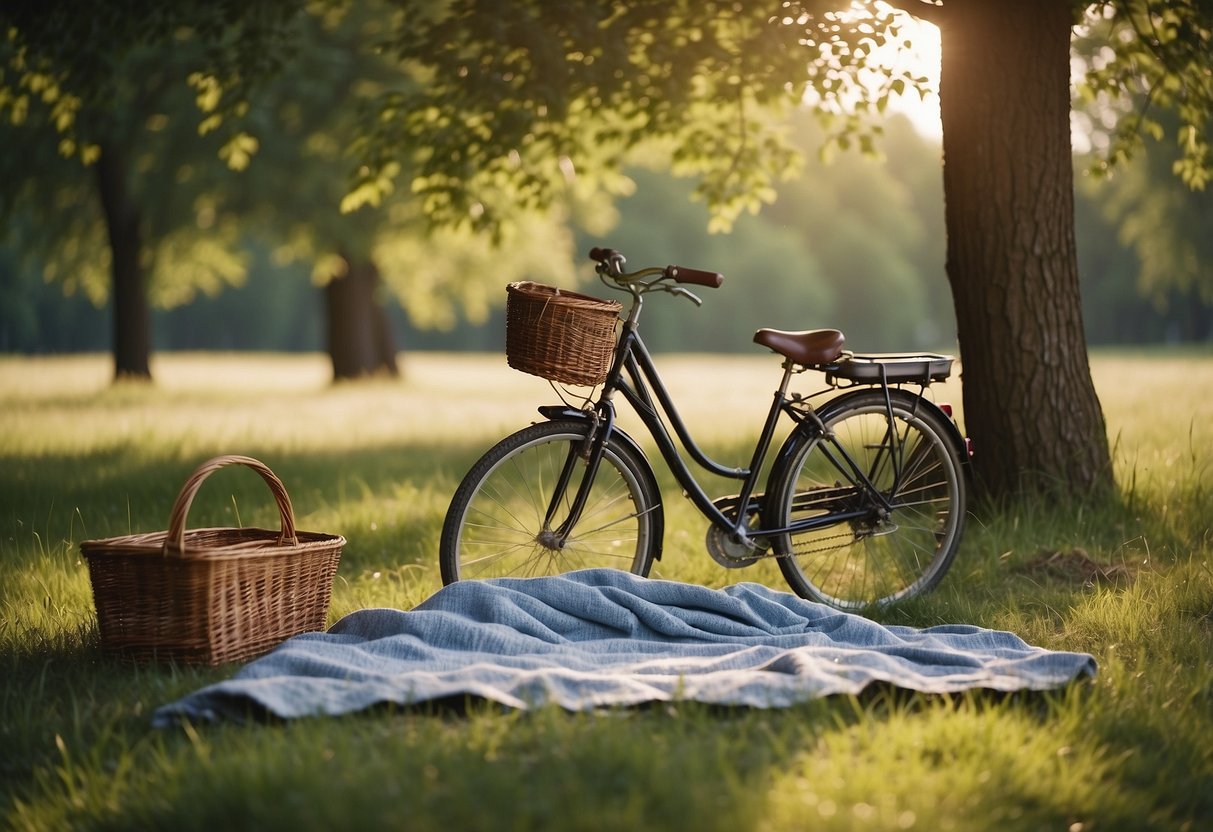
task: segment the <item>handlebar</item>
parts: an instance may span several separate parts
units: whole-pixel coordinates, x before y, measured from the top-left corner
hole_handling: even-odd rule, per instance
[[[616,250],[608,248],[596,247],[592,247],[589,253],[589,257],[593,260],[601,264],[614,257],[622,259],[622,255]]]
[[[710,288],[720,288],[724,279],[720,273],[669,264],[663,269],[644,269],[632,274],[626,274],[623,270],[626,260],[621,253],[614,249],[598,247],[593,247],[589,253],[590,258],[599,264],[598,270],[600,274],[609,276],[620,282],[629,282],[634,279],[660,273],[662,279],[669,279],[678,283],[698,285]]]
[[[719,273],[671,265],[666,267],[664,271],[667,276],[679,283],[685,283],[703,286],[710,288],[718,288],[722,285],[724,277]]]

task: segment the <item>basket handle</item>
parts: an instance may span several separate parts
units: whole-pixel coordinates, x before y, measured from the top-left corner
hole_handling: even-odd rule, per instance
[[[232,465],[243,465],[256,471],[269,487],[278,506],[281,524],[281,533],[279,544],[289,541],[293,547],[298,543],[292,504],[282,482],[266,465],[251,457],[236,455],[223,455],[211,459],[198,466],[185,482],[172,507],[168,530],[166,534],[164,546],[165,553],[183,554],[184,550],[185,525],[189,509],[204,480],[217,470]]]

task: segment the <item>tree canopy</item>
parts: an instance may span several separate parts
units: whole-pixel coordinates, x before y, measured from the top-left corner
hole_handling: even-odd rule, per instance
[[[1096,116],[1090,127],[1106,135],[1099,165],[1102,170],[1137,153],[1146,137],[1162,142],[1170,131],[1176,156],[1171,171],[1193,190],[1203,190],[1213,172],[1213,156],[1210,152],[1210,125],[1213,121],[1213,67],[1209,66],[1213,49],[1213,2],[1209,0],[1183,0],[1179,3],[1156,0],[1115,0],[1094,4],[1075,4],[1083,14],[1077,32],[1077,53],[1085,73],[1079,87],[1080,102]]]
[[[0,46],[0,115],[15,124],[32,117],[46,119],[59,134],[58,149],[65,156],[95,162],[102,142],[113,135],[112,114],[124,112],[144,85],[131,77],[126,61],[133,52],[148,47],[179,47],[192,53],[192,66],[176,80],[186,82],[195,94],[200,132],[226,132],[220,153],[233,168],[242,167],[257,147],[253,137],[239,129],[238,117],[247,112],[249,91],[258,82],[277,73],[293,48],[294,22],[303,5],[295,0],[215,0],[211,2],[154,2],[150,0],[117,0],[87,11],[73,4],[8,0],[0,10],[4,31]]]
[[[675,171],[697,178],[695,196],[709,204],[717,228],[723,230],[743,211],[755,211],[773,199],[773,183],[796,172],[801,149],[788,141],[785,115],[808,102],[827,128],[827,140],[873,148],[890,96],[925,93],[927,80],[888,60],[905,44],[899,11],[936,23],[963,0],[906,0],[845,5],[834,0],[770,4],[692,3],[657,0],[568,2],[458,0],[442,5],[396,0],[407,22],[387,45],[409,65],[421,68],[430,82],[412,94],[387,94],[362,152],[368,164],[351,196],[352,205],[396,186],[402,154],[418,162],[408,186],[421,197],[433,222],[493,226],[519,204],[546,204],[566,190],[574,176],[608,190],[628,154],[638,143],[664,141]],[[1144,136],[1163,138],[1160,110],[1178,114],[1175,171],[1190,187],[1203,187],[1213,166],[1207,138],[1213,95],[1208,58],[1213,48],[1213,1],[1110,0],[1095,3],[1071,2],[1078,35],[1088,43],[1080,92],[1110,136],[1098,163],[1102,169],[1135,153]]]
[[[860,120],[855,111],[884,109],[891,95],[926,83],[903,70],[873,66],[874,54],[897,39],[900,29],[888,6],[860,7],[843,14],[833,2],[783,2],[774,14],[765,4],[655,0],[558,3],[462,0],[440,5],[401,1],[407,23],[387,44],[403,61],[422,70],[428,82],[414,94],[387,95],[364,152],[369,165],[355,192],[365,198],[393,185],[402,151],[417,161],[410,187],[434,222],[496,227],[519,205],[548,205],[573,186],[612,190],[624,162],[637,144],[663,142],[675,170],[697,178],[696,197],[705,200],[722,231],[743,211],[755,211],[774,197],[773,184],[795,172],[800,151],[789,142],[785,116],[811,98],[830,129],[869,146],[880,126]]]

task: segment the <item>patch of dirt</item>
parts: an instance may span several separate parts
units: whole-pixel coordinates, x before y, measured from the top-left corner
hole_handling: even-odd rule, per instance
[[[1084,549],[1076,547],[1070,550],[1042,551],[1030,561],[1021,567],[1020,571],[1031,575],[1065,581],[1069,583],[1085,585],[1094,585],[1098,583],[1130,583],[1135,576],[1126,563],[1102,564],[1092,559]]]

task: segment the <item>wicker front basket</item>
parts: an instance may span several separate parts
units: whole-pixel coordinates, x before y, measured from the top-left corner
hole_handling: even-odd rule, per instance
[[[97,613],[101,645],[105,652],[136,660],[165,659],[190,664],[214,665],[244,660],[266,652],[291,635],[325,629],[333,581],[345,540],[339,536],[296,531],[293,507],[282,483],[266,465],[247,456],[221,456],[202,463],[187,480],[173,505],[167,531],[82,542],[81,551],[87,561]],[[273,493],[281,520],[280,531],[249,528],[216,528],[185,531],[187,512],[202,482],[217,469],[238,463],[257,471]]]
[[[510,367],[554,381],[573,385],[592,386],[602,383],[609,370],[615,346],[615,330],[622,304],[530,282],[520,282],[507,285],[506,355]]]

